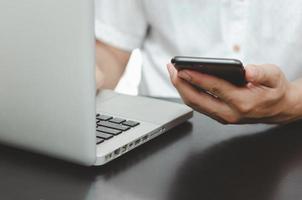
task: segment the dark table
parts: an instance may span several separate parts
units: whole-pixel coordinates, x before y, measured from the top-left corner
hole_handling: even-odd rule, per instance
[[[271,199],[278,200],[295,200],[302,199],[302,122],[298,122],[285,126],[272,128],[262,125],[236,126],[225,126],[195,112],[194,118],[188,122],[131,152],[103,167],[83,167],[4,146],[0,146],[0,200],[54,200],[58,199],[71,200],[117,199],[122,200],[128,199],[135,200],[153,199],[160,200],[189,200],[193,199],[214,200],[222,199],[227,200],[267,200]]]

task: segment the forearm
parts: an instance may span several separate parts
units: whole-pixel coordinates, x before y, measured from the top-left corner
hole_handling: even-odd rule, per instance
[[[102,78],[104,79],[103,81],[102,88],[105,89],[114,89],[118,83],[125,70],[125,68],[128,62],[131,53],[118,49],[97,41],[96,44],[96,63],[98,70],[99,68],[102,74],[103,74]]]

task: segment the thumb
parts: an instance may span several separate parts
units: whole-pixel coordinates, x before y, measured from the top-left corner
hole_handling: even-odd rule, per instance
[[[256,85],[263,85],[268,87],[275,88],[278,84],[280,82],[280,78],[284,77],[283,76],[283,74],[281,71],[277,66],[273,65],[248,65],[245,67],[246,73],[246,77],[247,81],[252,83]]]

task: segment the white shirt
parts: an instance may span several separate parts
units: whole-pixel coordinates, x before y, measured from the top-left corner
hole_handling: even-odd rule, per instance
[[[173,56],[180,55],[208,57],[223,57],[240,59],[245,64],[262,64],[269,63],[278,65],[290,80],[302,76],[302,0],[297,0],[180,0],[96,0],[96,38],[119,48],[130,51],[136,48],[141,48],[143,55],[142,79],[140,85],[140,94],[145,95],[164,97],[179,97],[169,80],[166,65]]]

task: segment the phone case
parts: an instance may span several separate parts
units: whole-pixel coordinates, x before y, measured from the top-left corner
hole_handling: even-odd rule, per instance
[[[234,59],[213,58],[191,57],[184,57],[176,56],[178,57],[174,57],[171,61],[173,63],[177,70],[181,70],[186,69],[197,71],[223,79],[230,82],[235,85],[239,86],[243,86],[247,83],[245,79],[245,71],[241,61]]]

